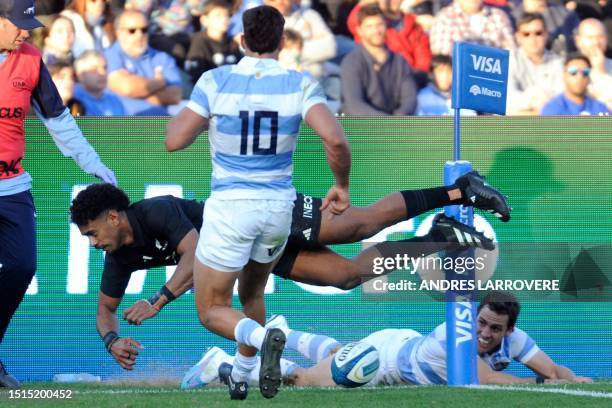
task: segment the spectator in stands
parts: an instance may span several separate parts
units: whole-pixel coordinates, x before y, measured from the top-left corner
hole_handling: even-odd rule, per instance
[[[151,12],[150,17],[151,24],[149,37],[150,46],[158,50],[163,51],[173,56],[178,66],[183,68],[190,45],[192,35],[194,31],[192,26],[191,7],[188,0],[158,0],[156,5]]]
[[[555,3],[548,0],[524,0],[511,11],[516,23],[524,13],[538,13],[542,16],[548,32],[546,47],[556,53],[563,56],[569,51],[574,48],[573,37],[574,31],[580,22],[578,15],[573,11],[569,10],[560,3]]]
[[[29,41],[34,45],[41,50],[44,48],[44,38],[48,36],[48,29],[60,12],[64,10],[66,1],[64,0],[35,0],[34,4],[36,12],[36,17],[45,27],[39,27],[30,31],[30,37]]]
[[[460,41],[474,42],[493,47],[510,49],[514,47],[513,32],[511,23],[505,12],[498,8],[494,8],[484,5],[482,0],[454,0],[452,4],[444,8],[436,15],[435,20],[430,32],[430,39],[431,51],[435,54],[452,55],[453,42]]]
[[[74,89],[74,95],[84,106],[86,114],[90,116],[122,116],[126,114],[121,99],[111,91],[107,89],[107,84],[108,80],[106,59],[102,53],[94,50],[89,50],[80,55],[74,64],[76,76],[78,81]]]
[[[305,70],[319,80],[325,78],[328,74],[324,66],[324,62],[336,56],[336,43],[335,38],[331,31],[322,18],[315,10],[308,8],[298,6],[300,0],[265,0],[265,4],[275,7],[285,18],[285,29],[293,29],[301,34],[304,42],[302,53],[302,60]]]
[[[107,1],[105,0],[73,0],[67,8],[61,14],[69,18],[73,23],[75,31],[75,40],[72,51],[76,59],[83,51],[96,49],[95,50],[102,51],[110,46],[115,40],[115,34],[113,29],[114,15]]]
[[[362,6],[357,16],[358,20],[357,31],[361,40],[361,44],[344,58],[341,65],[341,79],[344,113],[352,115],[410,115],[415,112],[416,106],[417,87],[411,69],[403,56],[388,49],[385,44],[385,36],[387,29],[385,17],[381,9],[375,4]]]
[[[453,115],[454,111],[451,107],[452,68],[452,62],[451,57],[444,55],[436,55],[432,57],[431,68],[431,82],[425,87],[419,91],[417,98],[417,115],[424,116]],[[465,109],[461,109],[461,115],[468,116],[472,116],[476,115],[476,111]]]
[[[361,0],[350,13],[348,20],[348,27],[357,43],[361,41],[357,28],[358,22],[357,15],[360,9],[367,4],[377,3],[383,12],[386,19],[387,28],[386,37],[386,45],[390,51],[400,53],[405,59],[413,70],[422,72],[424,78],[429,70],[432,56],[429,45],[429,39],[425,31],[417,23],[415,14],[411,13],[404,13],[400,10],[401,0]]]
[[[566,59],[564,76],[565,88],[564,92],[550,100],[542,109],[541,115],[596,115],[609,114],[609,111],[605,104],[588,96],[587,91],[591,69],[591,65],[588,58],[581,54],[570,54]]]
[[[203,10],[200,20],[203,31],[195,34],[192,39],[185,65],[185,69],[190,76],[194,85],[204,72],[222,65],[238,63],[242,55],[236,42],[231,39],[227,34],[231,9],[231,5],[225,0],[208,0]]]
[[[284,44],[279,54],[278,60],[280,65],[284,68],[298,71],[302,73],[303,69],[301,58],[301,55],[303,47],[303,40],[300,34],[294,30],[290,29],[285,29],[283,35]]]
[[[538,115],[544,105],[554,96],[562,92],[564,87],[563,74],[563,59],[551,51],[546,50],[547,34],[547,28],[543,16],[537,13],[525,13],[517,20],[517,30],[515,35],[518,48],[511,53],[508,83],[507,115]]]
[[[74,70],[72,65],[64,62],[56,62],[58,63],[48,65],[48,68],[51,78],[55,85],[64,104],[69,110],[72,116],[80,116],[85,114],[85,109],[81,101],[74,97],[75,77]]]
[[[63,16],[59,16],[51,24],[48,35],[44,40],[43,55],[43,61],[47,64],[53,64],[57,62],[63,62],[71,64],[75,61],[72,54],[72,49],[75,39],[75,33],[73,24],[71,20]]]
[[[149,47],[148,40],[148,18],[143,14],[136,11],[125,11],[116,20],[116,33],[118,41],[105,51],[109,75],[108,80],[110,89],[121,97],[126,111],[128,115],[159,115],[167,114],[168,105],[178,104],[182,99],[181,77],[173,58],[168,54]]]
[[[591,84],[589,88],[590,94],[595,98],[605,103],[612,110],[612,59],[606,58],[605,53],[608,41],[607,34],[603,23],[596,19],[590,18],[582,21],[578,27],[575,38],[576,45],[579,52],[588,57],[592,69],[591,76]]]

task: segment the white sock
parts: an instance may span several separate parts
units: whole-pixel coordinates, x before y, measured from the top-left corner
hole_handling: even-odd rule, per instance
[[[316,362],[318,362],[324,359],[331,354],[332,350],[339,348],[342,345],[337,340],[328,336],[308,333],[295,330],[288,330],[286,347],[297,351],[304,356]]]
[[[299,368],[299,365],[287,359],[281,358],[280,363],[281,369],[281,373],[283,378],[291,375],[296,368]],[[250,384],[257,384],[259,380],[260,366],[260,359],[261,358],[257,357],[258,361],[257,360],[257,365],[250,373],[248,379]]]
[[[242,382],[247,381],[249,375],[258,365],[258,357],[254,356],[250,357],[244,356],[237,350],[235,357],[231,374],[232,379],[236,382]]]
[[[254,320],[245,317],[239,321],[234,330],[234,333],[237,343],[255,347],[259,350],[261,349],[266,332],[266,329]]]

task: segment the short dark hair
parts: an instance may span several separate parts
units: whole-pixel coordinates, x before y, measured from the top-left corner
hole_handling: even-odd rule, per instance
[[[578,52],[574,52],[568,54],[565,59],[564,66],[565,67],[571,62],[575,60],[581,60],[585,62],[590,69],[592,66],[587,56]]]
[[[478,314],[484,306],[488,306],[490,310],[497,314],[506,315],[508,316],[508,328],[511,328],[515,326],[520,310],[520,305],[517,298],[512,293],[497,291],[492,291],[487,294],[478,307]]]
[[[440,66],[448,66],[452,68],[452,58],[447,55],[437,54],[432,56],[431,63],[431,71],[433,72],[434,69]]]
[[[368,4],[361,7],[358,12],[357,15],[358,24],[361,25],[361,24],[365,18],[379,15],[384,18],[384,14],[381,8],[376,4]]]
[[[542,14],[541,13],[533,12],[523,12],[517,20],[516,26],[518,32],[518,28],[522,26],[523,25],[531,23],[531,22],[539,20],[542,21],[543,25],[546,31],[546,23],[544,18]]]
[[[79,226],[83,226],[96,219],[103,213],[109,210],[124,211],[129,207],[130,201],[126,193],[122,190],[108,183],[103,183],[99,184],[92,184],[78,194],[72,202],[70,209],[71,217],[71,221]]]
[[[261,54],[274,52],[278,49],[282,38],[285,20],[281,13],[275,8],[267,5],[263,5],[246,10],[243,15],[243,27],[245,42],[248,48],[252,51]]]
[[[46,65],[48,71],[51,76],[53,76],[59,73],[62,69],[66,68],[70,68],[74,70],[74,68],[72,64],[68,62],[60,60]]]

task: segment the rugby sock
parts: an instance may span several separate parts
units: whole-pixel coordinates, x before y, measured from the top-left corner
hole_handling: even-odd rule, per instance
[[[288,329],[286,347],[297,351],[308,359],[318,362],[330,355],[332,351],[341,347],[341,343],[336,340],[328,336],[308,333],[290,329]]]
[[[402,195],[405,201],[407,216],[406,218],[409,219],[437,208],[452,204],[460,204],[462,200],[457,200],[451,201],[447,192],[458,187],[455,185],[448,186],[440,187],[416,190],[406,190],[400,192]]]
[[[287,359],[281,358],[280,362],[281,370],[282,377],[286,377],[291,375],[295,370],[295,369],[300,367],[299,365]],[[249,383],[257,383],[259,380],[260,364],[260,360],[257,356],[258,361],[257,362],[257,366],[250,372],[248,377]]]
[[[233,366],[231,374],[232,378],[235,382],[243,382],[248,380],[249,375],[258,365],[258,356],[253,356],[251,357],[243,356],[238,350],[234,358]]]
[[[237,343],[255,347],[259,350],[261,349],[266,332],[266,329],[254,320],[245,317],[239,321],[234,330],[234,333]]]

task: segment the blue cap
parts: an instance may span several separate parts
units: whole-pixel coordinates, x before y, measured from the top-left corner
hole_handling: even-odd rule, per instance
[[[29,30],[45,26],[35,18],[35,8],[33,0],[0,0],[0,8],[3,12],[5,17],[20,29]]]

